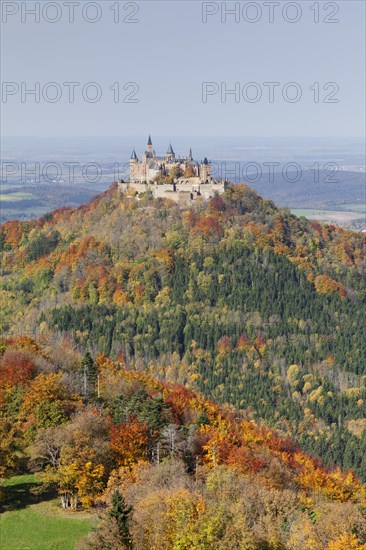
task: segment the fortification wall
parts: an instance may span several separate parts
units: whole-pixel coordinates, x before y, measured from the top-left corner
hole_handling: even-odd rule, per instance
[[[225,183],[215,183],[213,182],[205,184],[199,182],[199,178],[191,178],[191,182],[178,182],[174,187],[170,184],[156,185],[158,184],[134,183],[119,183],[118,185],[120,192],[136,192],[137,196],[149,190],[152,192],[154,198],[167,198],[178,203],[183,203],[201,199],[208,199],[213,197],[217,194],[222,194],[225,190]]]

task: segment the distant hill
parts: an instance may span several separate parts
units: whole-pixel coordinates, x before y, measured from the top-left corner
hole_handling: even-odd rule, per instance
[[[319,173],[314,173],[314,171],[304,170],[301,175],[301,179],[295,183],[290,183],[283,178],[282,174],[274,173],[274,182],[270,183],[267,178],[263,177],[260,181],[253,186],[259,194],[273,200],[278,204],[292,208],[332,208],[355,203],[365,204],[365,172],[360,172],[338,171],[333,174],[329,171],[319,171]]]
[[[296,217],[259,196],[246,185],[230,185],[223,197],[181,209],[168,201],[154,201],[146,197],[139,201],[119,193],[116,186],[76,210],[64,208],[30,222],[6,222],[1,230],[3,279],[2,284],[2,320],[4,333],[37,336],[44,334],[66,335],[83,351],[102,352],[115,358],[122,354],[130,368],[150,371],[161,379],[182,383],[217,401],[233,404],[248,418],[267,422],[283,436],[291,436],[306,450],[322,457],[326,464],[353,469],[366,481],[365,296],[365,235]]]
[[[264,175],[258,182],[252,185],[256,191],[263,196],[272,200],[278,205],[294,210],[296,214],[320,221],[333,222],[340,226],[360,231],[366,227],[366,176],[364,172],[338,171],[333,174],[329,171],[319,171],[316,175],[313,171],[303,170],[300,181],[294,183],[290,183],[284,179],[283,175],[275,172],[273,184],[269,182],[269,177]],[[296,178],[296,173],[289,173],[289,178]]]
[[[0,217],[0,222],[3,223],[8,220],[16,219],[23,220],[33,219],[61,207],[66,206],[74,208],[92,199],[99,191],[79,184],[72,185],[54,184],[30,185],[20,185],[12,184],[10,185],[2,185],[0,200],[1,204]]]

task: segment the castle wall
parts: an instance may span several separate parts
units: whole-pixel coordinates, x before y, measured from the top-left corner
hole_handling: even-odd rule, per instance
[[[125,193],[128,191],[132,192],[135,191],[137,196],[149,190],[152,192],[154,198],[167,198],[182,205],[196,200],[213,198],[217,194],[222,194],[225,190],[225,184],[212,182],[207,184],[200,183],[199,178],[189,178],[189,183],[185,182],[178,182],[175,187],[176,190],[174,191],[173,185],[167,184],[159,185],[155,184],[135,183],[119,183],[118,186],[120,191]]]

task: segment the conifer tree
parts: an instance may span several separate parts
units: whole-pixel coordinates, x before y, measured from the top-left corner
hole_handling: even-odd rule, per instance
[[[81,383],[81,392],[85,398],[94,397],[95,392],[95,388],[98,376],[97,368],[95,363],[90,353],[88,351],[84,356],[80,367]]]
[[[132,549],[132,542],[128,526],[129,518],[132,509],[126,505],[123,495],[120,491],[116,490],[112,497],[112,506],[109,515],[117,521],[118,526],[122,543],[126,546],[127,549]]]

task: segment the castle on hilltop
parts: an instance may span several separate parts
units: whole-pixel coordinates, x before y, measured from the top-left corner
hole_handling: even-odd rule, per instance
[[[169,198],[177,202],[186,202],[200,198],[210,198],[224,191],[225,184],[213,179],[211,173],[211,165],[206,157],[200,162],[193,160],[191,148],[187,157],[176,156],[171,144],[164,156],[157,156],[153,147],[150,134],[146,148],[139,161],[134,148],[130,160],[130,177],[128,182],[121,181],[118,188],[123,192],[131,191],[135,193],[137,198],[146,191],[151,191],[155,198]]]
[[[193,160],[191,148],[187,157],[178,157],[177,159],[171,144],[169,146],[165,156],[157,156],[153,147],[150,134],[145,151],[142,155],[141,162],[133,149],[130,162],[130,183],[140,183],[164,180],[164,177],[169,178],[169,176],[177,180],[194,178],[196,183],[208,183],[211,179],[211,166],[206,158],[200,163]]]

